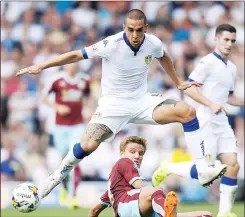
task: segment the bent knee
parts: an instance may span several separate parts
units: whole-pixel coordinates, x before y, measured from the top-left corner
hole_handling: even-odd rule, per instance
[[[179,105],[179,107],[177,115],[179,118],[179,122],[184,123],[188,122],[192,120],[196,117],[196,112],[195,108],[182,101],[181,102]]]
[[[97,142],[90,138],[89,137],[88,135],[84,134],[81,138],[80,142],[81,140],[80,144],[82,148],[85,152],[91,153],[97,149],[97,147],[101,144]]]
[[[160,190],[161,191],[163,191],[163,188],[161,187],[159,187],[147,186],[147,188],[151,195]]]
[[[153,187],[152,195],[157,192],[161,191],[164,195],[165,197],[164,191],[163,193],[163,188],[161,187]]]
[[[157,190],[163,191],[163,188],[161,187],[154,187],[154,192],[159,191]]]
[[[150,193],[147,198],[147,200],[152,200],[152,198],[155,192],[156,193],[158,191],[162,191],[163,193],[163,188],[161,187],[152,187],[152,185],[149,189]],[[163,194],[165,195],[164,192]]]

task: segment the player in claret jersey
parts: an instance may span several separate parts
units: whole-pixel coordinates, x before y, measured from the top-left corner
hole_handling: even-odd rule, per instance
[[[198,120],[196,117],[195,109],[183,101],[159,94],[150,94],[147,90],[147,78],[150,65],[155,57],[171,78],[174,84],[179,90],[183,91],[193,86],[200,86],[199,82],[187,82],[183,81],[178,77],[170,57],[164,48],[160,39],[153,35],[146,33],[148,28],[147,20],[145,14],[141,11],[137,9],[133,9],[126,14],[125,23],[123,27],[123,31],[108,37],[101,41],[93,45],[83,48],[80,50],[68,52],[42,64],[28,67],[17,72],[18,76],[26,73],[37,74],[50,67],[63,65],[90,58],[102,57],[102,74],[101,83],[102,93],[97,110],[88,124],[85,134],[82,135],[80,142],[75,144],[70,150],[58,169],[45,180],[43,186],[40,187],[40,193],[42,198],[48,195],[50,191],[62,181],[77,163],[97,149],[101,142],[111,140],[127,123],[142,124],[165,124],[175,122],[180,122],[183,126],[184,132],[187,143],[193,155],[198,173],[199,182],[204,186],[208,185],[214,180],[222,176],[225,171],[227,166],[225,164],[212,167],[206,159],[202,150],[205,145],[204,131],[200,130]],[[192,98],[205,104],[209,103],[197,91]]]
[[[144,179],[140,172],[140,168],[147,146],[146,140],[143,137],[131,136],[123,139],[120,144],[120,158],[113,167],[109,177],[108,186],[108,190],[100,197],[101,201],[92,207],[89,214],[89,217],[96,217],[106,208],[112,206],[116,217],[156,217],[196,217],[200,216],[205,217],[210,217],[213,215],[206,211],[200,211],[185,213],[176,213],[176,211],[178,200],[176,193],[172,191],[165,195],[163,191],[160,187],[145,186],[143,181]]]
[[[58,150],[62,157],[65,157],[70,148],[75,143],[80,142],[80,134],[85,131],[85,126],[82,114],[83,104],[84,98],[88,96],[90,90],[89,87],[89,77],[86,75],[78,71],[78,63],[73,63],[64,66],[64,71],[60,73],[60,75],[51,79],[49,84],[47,84],[43,91],[43,102],[51,106],[55,109],[56,113],[56,124],[54,134],[54,143],[57,150]],[[78,164],[74,169],[73,174],[68,178],[64,179],[62,183],[64,187],[61,192],[60,199],[60,205],[69,205],[73,208],[75,208],[79,205],[76,196],[76,189],[79,183],[80,179],[80,170]],[[55,102],[51,101],[47,96],[51,93],[55,93]],[[69,191],[72,197],[71,204],[68,204],[67,195],[67,191]]]

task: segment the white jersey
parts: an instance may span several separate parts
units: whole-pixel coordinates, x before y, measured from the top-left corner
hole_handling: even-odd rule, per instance
[[[201,88],[203,95],[215,103],[222,105],[222,106],[227,103],[228,97],[229,94],[233,93],[234,89],[236,71],[237,69],[235,65],[230,61],[225,62],[223,58],[215,52],[214,52],[207,55],[201,59],[194,71],[190,74],[189,79],[199,82],[203,84]],[[197,110],[197,114],[198,118],[208,120],[218,121],[223,120],[227,120],[226,114],[222,111],[219,115],[214,114],[207,106],[202,105],[201,104]]]
[[[146,34],[142,43],[137,49],[133,48],[129,42],[124,32],[120,32],[120,33],[110,36],[99,42],[95,44],[88,47],[85,47],[82,51],[84,58],[93,58],[98,57],[102,58],[102,77],[101,82],[102,96],[112,96],[117,98],[121,98],[136,99],[144,95],[147,91],[147,79],[149,67],[152,62],[153,58],[159,58],[163,56],[164,52],[163,45],[160,39],[150,34]]]

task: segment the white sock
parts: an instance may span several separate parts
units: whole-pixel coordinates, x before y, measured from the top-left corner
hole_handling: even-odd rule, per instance
[[[81,161],[81,159],[77,159],[74,155],[73,153],[73,149],[72,147],[66,156],[61,163],[61,164],[58,169],[45,180],[44,181],[43,185],[39,188],[39,193],[41,197],[41,199],[47,196],[52,190],[54,188],[59,184],[62,182],[62,181],[69,173],[74,167],[75,165]]]
[[[192,178],[191,173],[191,169],[194,164],[194,162],[190,161],[186,162],[176,163],[169,163],[168,166],[168,170],[169,174],[173,174],[178,175],[185,178]]]
[[[186,132],[184,133],[188,148],[196,165],[197,171],[203,171],[208,166],[214,165],[215,160],[216,158],[216,154],[215,147],[210,147],[214,144],[210,142],[205,142],[205,138],[208,138],[208,134],[210,130],[206,124],[202,128],[192,132]]]
[[[201,136],[200,129],[194,132],[186,132],[184,133],[188,148],[195,163],[198,171],[201,171],[204,165],[207,165],[206,161],[204,158],[204,141]]]
[[[229,185],[221,183],[220,186],[220,196],[219,211],[218,215],[222,215],[226,213],[231,211],[236,195],[236,194],[238,187],[237,185]],[[234,178],[233,180],[235,180]]]

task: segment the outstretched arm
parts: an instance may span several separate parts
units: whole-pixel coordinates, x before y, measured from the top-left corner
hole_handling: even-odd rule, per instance
[[[95,205],[90,209],[88,217],[98,217],[101,212],[106,208],[109,207],[105,205],[100,203],[98,203]]]
[[[197,82],[186,82],[181,80],[178,76],[175,70],[175,68],[171,59],[171,58],[165,50],[163,57],[157,59],[166,72],[170,77],[176,87],[180,90],[184,90],[192,86],[192,85],[196,86],[200,86],[201,85]]]
[[[221,106],[221,105],[214,103],[210,100],[204,96],[203,96],[198,87],[194,86],[192,86],[189,88],[184,90],[183,92],[188,96],[197,102],[208,107],[216,114],[217,114],[223,110],[225,111],[224,107]]]
[[[60,66],[76,62],[84,59],[84,57],[81,50],[75,50],[77,51],[73,51],[65,53],[54,58],[46,62],[41,64],[35,65],[19,70],[16,74],[17,76],[20,75],[29,73],[30,74],[37,74],[41,72],[43,70],[52,67],[56,66]]]

